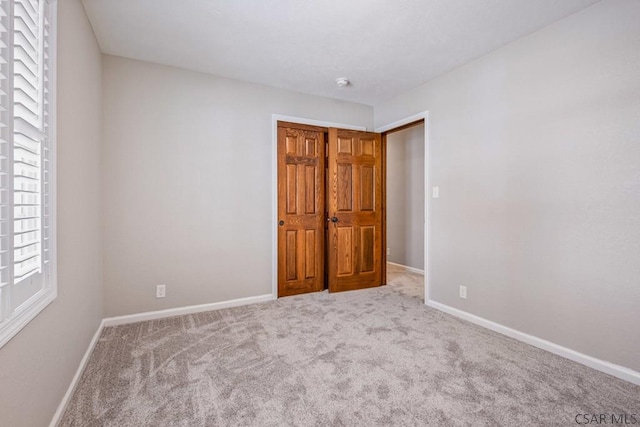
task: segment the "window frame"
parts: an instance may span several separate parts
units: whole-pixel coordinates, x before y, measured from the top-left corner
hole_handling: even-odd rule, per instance
[[[5,319],[0,319],[0,349],[21,331],[28,324],[33,320],[51,303],[57,298],[57,175],[57,36],[58,32],[57,21],[57,0],[41,0],[48,2],[49,12],[49,80],[49,132],[48,137],[50,146],[48,171],[49,223],[49,264],[50,274],[44,279],[44,287],[25,302]],[[10,146],[13,151],[13,126],[11,126],[11,137]],[[13,223],[10,229],[9,239],[13,242]],[[7,31],[13,32],[13,14],[11,14],[11,27]],[[11,11],[14,6],[14,0],[10,0]],[[44,251],[44,241],[41,245],[41,251]],[[41,222],[40,227],[44,228],[44,222]],[[11,246],[7,251],[14,251]],[[9,102],[13,102],[12,94]],[[13,80],[13,75],[8,77]],[[8,120],[13,121],[13,116]],[[13,153],[8,157],[13,158]],[[13,189],[10,196],[13,197]]]

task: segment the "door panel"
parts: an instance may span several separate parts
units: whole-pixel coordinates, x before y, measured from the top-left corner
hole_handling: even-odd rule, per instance
[[[296,165],[286,164],[286,180],[287,184],[286,193],[286,214],[297,214],[297,201],[298,197],[297,190],[297,169]]]
[[[375,184],[374,180],[375,176],[375,168],[372,166],[364,166],[364,164],[361,168],[361,183],[360,187],[361,191],[361,211],[375,211],[374,201],[375,203]]]
[[[324,132],[303,126],[299,128],[292,126],[278,126],[278,297],[324,290],[324,261],[325,241],[324,237],[325,217],[325,192],[324,159],[325,153]]]
[[[361,266],[361,272],[375,272],[375,227],[364,226],[360,228],[361,232],[361,252],[360,256],[362,261]]]
[[[297,262],[296,258],[297,252],[297,233],[296,229],[291,231],[285,231],[286,235],[286,280],[289,281],[295,281],[297,278]]]
[[[329,224],[328,253],[329,291],[334,292],[380,286],[382,282],[382,150],[380,134],[334,129],[329,129],[328,194],[328,212],[333,221]]]
[[[353,227],[336,227],[337,239],[336,251],[337,259],[337,276],[351,275],[353,272],[353,262],[352,264],[353,256]]]
[[[337,164],[337,210],[343,212],[351,212],[353,209],[353,187],[352,183],[353,171],[352,165],[348,164]]]

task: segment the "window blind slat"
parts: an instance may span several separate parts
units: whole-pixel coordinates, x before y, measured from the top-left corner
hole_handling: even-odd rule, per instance
[[[33,79],[27,79],[24,75],[18,74],[14,74],[14,91],[19,90],[29,95],[32,99],[38,97],[39,92],[37,87],[34,83]]]
[[[44,134],[21,117],[14,117],[13,125],[15,133],[23,135],[33,141],[40,146],[40,142],[44,138]]]
[[[38,14],[37,13],[38,8],[39,9],[37,0],[16,0],[17,3],[19,3],[23,4],[28,8],[30,13],[34,15]]]
[[[24,54],[29,57],[32,61],[37,63],[39,54],[37,46],[34,46],[23,33],[16,31],[14,34],[14,47],[19,46]]]
[[[36,73],[29,68],[25,63],[19,60],[15,60],[17,61],[14,61],[14,74],[20,75],[27,79],[28,81],[33,78],[37,77]]]
[[[26,135],[22,133],[16,132],[14,135],[14,144],[15,148],[18,148],[22,150],[26,150],[35,155],[40,155],[40,145],[37,140],[35,140]]]
[[[37,75],[37,63],[29,56],[28,52],[25,51],[23,47],[18,45],[19,46],[14,46],[14,60],[21,63],[30,70],[33,75]]]
[[[14,30],[19,31],[32,41],[31,44],[35,46],[35,42],[37,39],[37,28],[31,24],[21,16],[15,16],[14,23]]]

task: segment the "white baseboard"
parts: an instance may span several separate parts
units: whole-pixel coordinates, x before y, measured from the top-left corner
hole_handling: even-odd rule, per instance
[[[419,269],[412,267],[396,263],[391,262],[387,262],[387,264],[401,269],[410,272],[418,274],[424,275],[424,270]]]
[[[596,358],[584,354],[545,340],[513,329],[505,326],[458,309],[431,300],[426,302],[428,306],[460,318],[515,339],[547,351],[605,373],[640,386],[640,372]]]
[[[72,380],[49,425],[49,427],[56,427],[60,421],[84,370],[95,347],[104,327],[104,320],[102,320],[99,325],[78,367]]]
[[[266,294],[257,296],[236,299],[213,303],[190,306],[133,314],[107,318],[103,320],[105,327],[114,326],[145,321],[177,316],[215,310],[246,305],[265,302],[274,300],[273,294]]]

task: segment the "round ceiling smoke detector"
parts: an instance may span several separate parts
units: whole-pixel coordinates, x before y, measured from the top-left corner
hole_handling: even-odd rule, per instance
[[[350,81],[346,78],[342,77],[336,79],[336,83],[338,87],[343,88],[349,85],[350,83]]]

